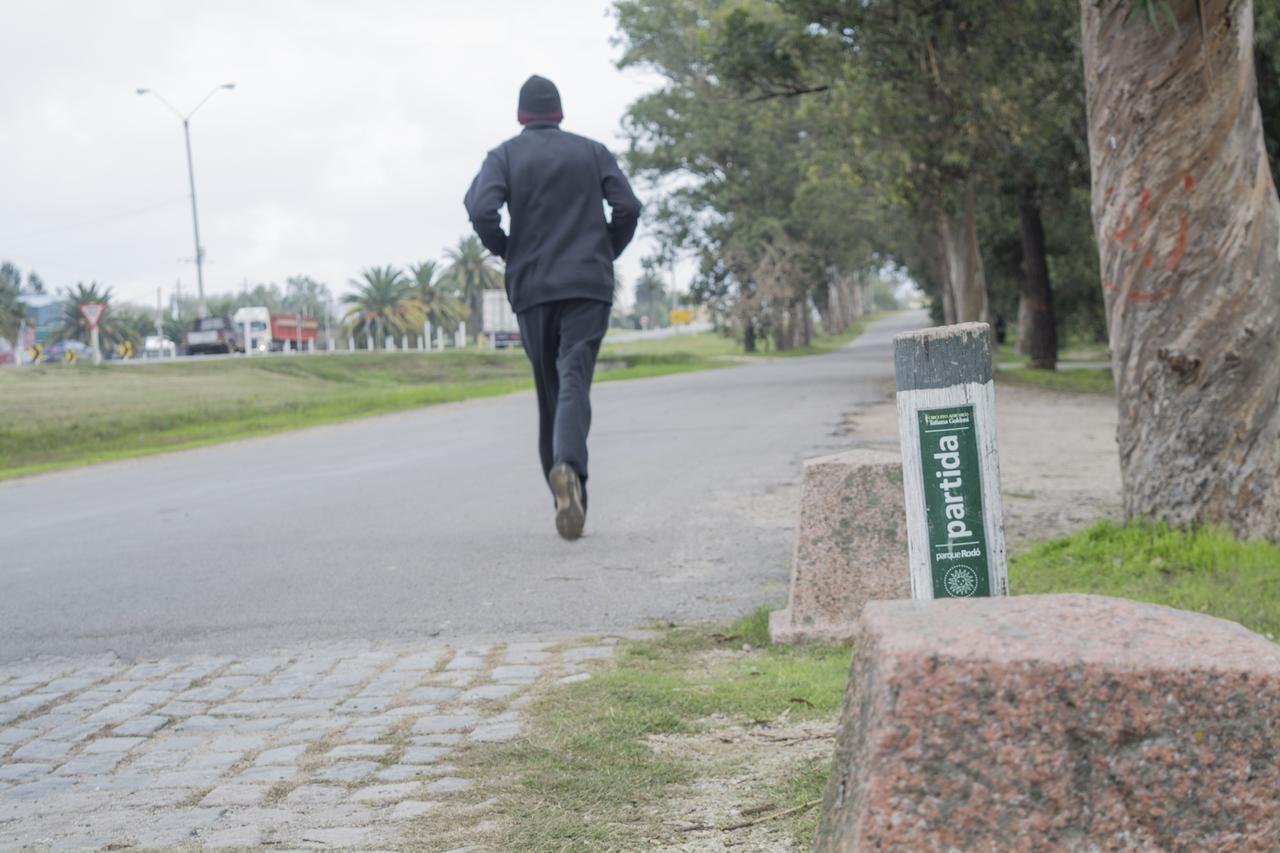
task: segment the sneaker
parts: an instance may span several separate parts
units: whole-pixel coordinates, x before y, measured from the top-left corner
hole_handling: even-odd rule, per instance
[[[585,510],[583,505],[581,482],[576,472],[565,463],[558,463],[552,469],[549,476],[549,481],[556,499],[556,526],[561,538],[572,541],[581,537],[585,522]]]

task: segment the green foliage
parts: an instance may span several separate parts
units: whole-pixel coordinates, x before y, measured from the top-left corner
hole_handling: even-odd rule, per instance
[[[1079,368],[1050,371],[1030,368],[998,369],[996,377],[997,382],[1037,388],[1044,390],[1079,393],[1115,395],[1114,379],[1110,368],[1093,369],[1089,368]]]
[[[1042,202],[1051,275],[1062,275],[1061,333],[1104,333],[1088,200],[1088,165],[1077,12],[1060,0],[976,0],[962,4],[912,0],[619,0],[615,4],[625,67],[638,66],[659,73],[663,85],[632,104],[624,123],[630,137],[629,165],[664,193],[651,215],[665,256],[693,253],[700,262],[691,295],[734,330],[750,351],[758,338],[772,337],[777,349],[805,345],[808,305],[827,312],[833,277],[858,277],[895,264],[931,293],[939,294],[946,268],[939,260],[937,218],[976,194],[993,305],[1012,323],[1025,266],[1015,196],[1029,185]]]
[[[1247,542],[1234,539],[1228,532],[1210,528],[1187,531],[1174,530],[1163,524],[1139,523],[1123,526],[1105,520],[1082,532],[1036,544],[1010,560],[1010,587],[1015,594],[1059,592],[1088,592],[1146,601],[1231,619],[1274,639],[1280,635],[1280,546],[1262,541]]]
[[[343,296],[342,302],[350,306],[346,315],[354,332],[374,341],[375,346],[381,348],[387,335],[411,334],[417,331],[417,315],[412,304],[413,285],[400,269],[388,265],[370,267],[363,270],[360,279],[352,279],[350,283],[356,290]]]
[[[98,324],[100,337],[104,342],[118,337],[115,318],[111,307],[112,291],[110,287],[104,287],[96,281],[87,286],[80,282],[67,292],[67,298],[63,307],[63,317],[60,325],[53,334],[54,341],[77,340],[88,343],[90,336],[90,331],[87,323],[80,311],[78,306],[93,303],[101,303],[107,306]]]
[[[423,317],[430,322],[433,328],[439,328],[451,335],[460,323],[468,319],[470,311],[446,282],[439,280],[437,276],[438,266],[435,261],[428,260],[417,264],[409,264],[409,273],[413,281],[414,297],[420,304]]]
[[[14,341],[25,312],[25,306],[22,300],[21,275],[10,263],[5,263],[0,269],[0,335]]]
[[[444,275],[448,284],[467,306],[470,317],[476,318],[470,325],[469,333],[473,340],[479,337],[483,306],[483,290],[503,288],[503,273],[491,254],[486,250],[475,235],[469,235],[459,240],[457,247],[444,251],[449,264]]]
[[[392,353],[318,354],[295,358],[250,358],[164,362],[125,368],[109,365],[45,365],[0,371],[0,394],[6,417],[0,421],[0,478],[210,444],[260,434],[521,390],[531,386],[527,361],[519,351],[485,352],[473,350],[426,354]],[[652,355],[616,354],[600,361],[596,381],[622,380],[719,367],[724,363],[685,354]]]
[[[284,296],[281,302],[283,310],[304,314],[304,316],[325,317],[329,315],[332,296],[327,286],[304,274],[287,278]]]

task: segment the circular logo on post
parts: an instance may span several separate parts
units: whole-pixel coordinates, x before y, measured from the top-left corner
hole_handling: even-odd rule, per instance
[[[974,595],[978,587],[978,574],[971,568],[964,565],[957,565],[949,569],[944,576],[944,585],[947,592],[951,597],[969,597]]]

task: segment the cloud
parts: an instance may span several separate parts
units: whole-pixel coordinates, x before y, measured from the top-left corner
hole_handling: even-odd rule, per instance
[[[567,127],[620,149],[619,123],[626,106],[654,82],[616,69],[608,3],[580,0],[539,2],[252,2],[232,0],[211,4],[141,0],[101,3],[46,0],[7,6],[0,41],[7,71],[0,81],[0,173],[6,193],[0,211],[0,257],[38,271],[55,287],[96,279],[113,287],[120,297],[151,304],[157,287],[194,289],[193,248],[182,123],[157,100],[135,95],[137,86],[152,87],[182,111],[192,108],[217,84],[235,81],[235,91],[217,93],[190,121],[207,289],[215,293],[305,272],[339,289],[364,266],[434,258],[469,230],[460,200],[485,151],[520,130],[514,120],[517,87],[532,72],[552,77],[563,91]],[[646,247],[636,246],[620,265],[625,277],[634,278]]]

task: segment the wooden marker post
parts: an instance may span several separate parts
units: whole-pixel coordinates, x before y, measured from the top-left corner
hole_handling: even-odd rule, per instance
[[[908,537],[909,567],[914,599],[1008,595],[1008,588],[996,432],[990,327],[983,323],[968,323],[899,334],[895,338],[895,367]]]

